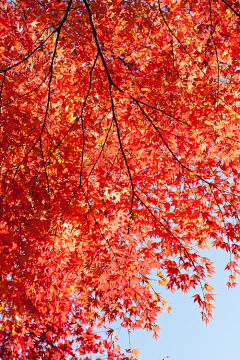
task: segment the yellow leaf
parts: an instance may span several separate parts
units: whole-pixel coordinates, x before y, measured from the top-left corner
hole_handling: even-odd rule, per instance
[[[132,352],[132,354],[137,357],[139,356],[137,355],[142,355],[139,349],[135,348],[137,349],[133,349]]]
[[[121,349],[119,345],[115,345],[117,346],[113,349],[117,352],[120,353],[121,351]]]

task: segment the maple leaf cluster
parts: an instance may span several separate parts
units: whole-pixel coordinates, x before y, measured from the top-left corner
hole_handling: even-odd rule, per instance
[[[154,287],[153,280],[170,291],[196,289],[194,300],[200,307],[203,320],[207,322],[212,315],[214,292],[208,281],[214,271],[214,263],[202,253],[212,247],[219,248],[229,253],[229,262],[225,268],[230,272],[228,286],[235,286],[240,247],[239,221],[240,201],[240,98],[240,15],[236,0],[185,0],[0,0],[0,135],[0,175],[0,202],[1,298],[0,359],[90,359],[92,353],[99,359],[117,360],[136,359],[140,353],[138,349],[121,350],[110,326],[116,321],[130,332],[139,328],[146,329],[158,336],[157,318],[164,308],[170,310],[168,303]]]

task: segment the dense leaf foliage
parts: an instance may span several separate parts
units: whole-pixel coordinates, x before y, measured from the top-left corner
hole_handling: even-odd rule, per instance
[[[94,352],[99,359],[132,359],[138,356],[138,349],[129,349],[123,353],[115,339],[111,325],[116,320],[129,331],[139,328],[150,330],[156,337],[159,329],[156,323],[157,316],[168,304],[154,288],[150,277],[158,278],[159,285],[175,291],[196,288],[194,299],[200,306],[203,320],[208,321],[212,311],[213,290],[208,282],[214,270],[212,261],[203,255],[203,250],[210,247],[221,248],[229,253],[229,286],[234,286],[239,256],[240,164],[240,100],[240,17],[238,0],[130,0],[1,0],[0,14],[1,168],[1,241],[1,301],[0,359],[88,359]]]

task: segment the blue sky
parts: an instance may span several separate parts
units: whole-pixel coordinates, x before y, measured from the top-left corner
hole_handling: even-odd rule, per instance
[[[229,259],[229,255],[221,251],[212,250],[205,255],[211,257],[215,261],[216,273],[211,281],[209,281],[210,285],[214,287],[217,293],[215,306],[216,308],[213,313],[213,318],[207,326],[202,322],[200,312],[198,305],[194,304],[191,297],[195,292],[185,294],[178,292],[173,295],[171,292],[162,291],[163,298],[168,298],[171,304],[172,308],[169,316],[167,312],[159,316],[158,324],[161,329],[160,338],[156,341],[150,334],[143,331],[138,331],[130,335],[130,339],[132,348],[139,348],[142,355],[139,356],[139,360],[161,360],[169,355],[169,359],[180,360],[240,360],[240,348],[239,344],[240,328],[240,276],[237,280],[239,285],[232,289],[228,289],[225,285],[228,279],[228,273],[224,269]],[[125,330],[120,330],[119,339],[122,350],[128,346],[129,342],[128,335]]]

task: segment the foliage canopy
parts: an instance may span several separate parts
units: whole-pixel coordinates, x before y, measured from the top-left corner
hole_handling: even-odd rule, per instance
[[[230,260],[226,267],[230,272],[228,286],[234,286],[239,256],[240,164],[240,53],[240,19],[238,0],[100,0],[0,0],[0,14],[1,170],[1,212],[0,216],[1,282],[0,296],[1,300],[0,357],[4,359],[88,359],[93,352],[101,359],[134,359],[139,351],[130,349],[123,353],[114,339],[111,323],[117,320],[130,331],[139,328],[150,330],[156,337],[159,329],[156,323],[157,315],[169,305],[154,288],[151,279],[154,270],[159,284],[167,289],[187,291],[196,288],[194,299],[200,306],[203,320],[207,322],[212,312],[213,290],[208,282],[214,270],[212,260],[202,256],[202,250],[216,247],[228,252]],[[107,327],[107,337],[100,332]]]

